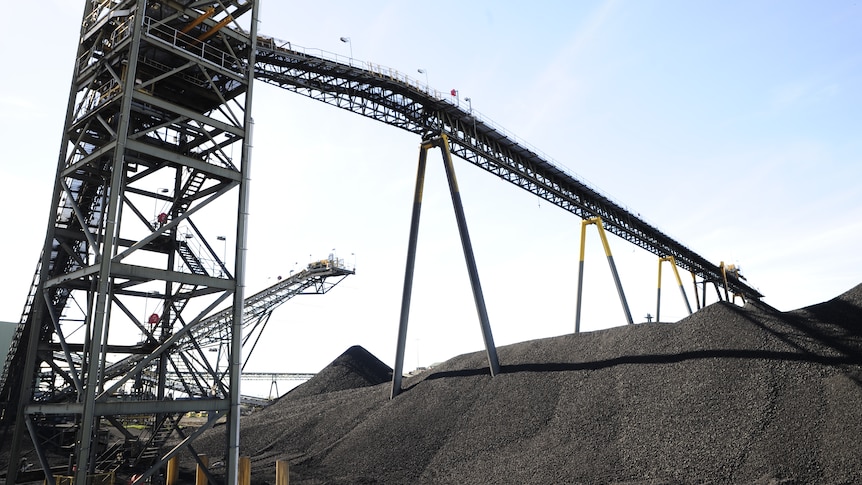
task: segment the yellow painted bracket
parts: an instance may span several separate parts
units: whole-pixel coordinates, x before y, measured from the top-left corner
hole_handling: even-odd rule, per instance
[[[205,12],[185,26],[181,31],[182,33],[186,34],[190,31],[195,27],[201,24],[205,20],[210,17],[215,13],[215,7],[209,7]]]
[[[658,264],[658,274],[657,297],[656,318],[656,322],[660,322],[661,285],[662,283],[662,262],[670,262],[678,285],[689,314],[690,316],[692,313],[691,307],[689,303],[675,262],[675,258],[672,256],[667,256],[665,257],[659,257]]]
[[[210,29],[198,36],[196,40],[203,41],[207,39],[216,33],[224,27],[234,19],[229,15],[220,21],[214,26]]]
[[[602,218],[598,217],[582,220],[580,247],[579,273],[578,280],[578,289],[576,305],[576,310],[575,333],[579,333],[580,329],[581,306],[583,282],[583,274],[585,255],[586,226],[590,225],[596,225],[612,274],[621,303],[627,319],[627,324],[633,324],[633,320],[627,303],[611,252],[603,226]]]
[[[500,365],[490,326],[473,250],[468,231],[466,219],[452,159],[447,135],[442,133],[424,141],[420,146],[419,159],[408,243],[408,249],[396,352],[396,358],[393,373],[392,388],[390,397],[394,398],[402,392],[403,367],[410,305],[411,301],[420,216],[424,187],[427,151],[435,147],[440,148],[458,228],[477,313],[488,359],[491,377],[500,373]]]

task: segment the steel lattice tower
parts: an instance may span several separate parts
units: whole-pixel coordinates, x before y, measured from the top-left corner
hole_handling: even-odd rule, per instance
[[[85,6],[44,247],[22,322],[21,349],[8,370],[3,392],[8,402],[19,401],[5,410],[6,418],[16,417],[7,483],[15,483],[21,441],[29,433],[46,474],[50,444],[40,431],[61,423],[74,431],[75,483],[88,483],[86,475],[105,470],[139,474],[141,480],[156,472],[170,457],[190,447],[197,435],[222,417],[227,417],[226,481],[236,482],[239,435],[239,388],[244,259],[251,137],[251,107],[258,1],[126,0],[88,0]],[[194,344],[194,328],[218,307],[232,303],[233,313],[220,334],[229,345],[226,358],[219,361]],[[182,415],[191,411],[208,413],[209,423],[188,436],[176,425]],[[127,437],[122,447],[115,450],[98,439],[103,427],[112,427]],[[125,428],[128,416],[143,417],[149,428],[136,437]],[[163,446],[170,436],[182,443],[169,451]],[[179,385],[167,383],[170,375],[184,380]]]

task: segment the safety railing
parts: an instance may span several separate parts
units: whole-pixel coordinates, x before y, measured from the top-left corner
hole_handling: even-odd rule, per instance
[[[450,92],[442,92],[433,88],[425,82],[420,81],[395,69],[378,64],[359,60],[352,57],[316,48],[308,48],[268,36],[258,36],[257,43],[258,49],[268,49],[276,52],[280,51],[293,56],[300,55],[322,59],[364,70],[374,75],[392,80],[396,82],[410,86],[436,100],[450,104],[462,110],[462,100],[457,94],[453,96]],[[594,192],[630,213],[634,213],[628,206],[615,199],[587,179],[504,127],[479,111],[470,106],[464,111],[477,121],[491,128],[520,146],[534,153],[540,158],[550,163]],[[639,215],[641,219],[654,227],[659,227]]]
[[[143,21],[143,33],[152,39],[174,46],[198,57],[228,72],[239,74],[244,76],[246,72],[245,60],[215,47],[211,43],[199,40],[176,29],[160,23],[147,16]]]

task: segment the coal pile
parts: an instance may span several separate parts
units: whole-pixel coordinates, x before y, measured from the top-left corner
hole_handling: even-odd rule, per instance
[[[253,457],[253,482],[272,482],[275,459],[290,460],[292,484],[462,484],[469,483],[528,484],[581,483],[658,484],[709,483],[727,484],[862,483],[862,285],[828,302],[784,314],[760,303],[741,307],[718,302],[674,324],[643,324],[525,342],[498,348],[502,373],[491,378],[484,351],[458,356],[433,369],[404,381],[405,392],[390,401],[390,381],[377,384],[362,375],[366,368],[380,380],[387,369],[368,353],[354,347],[345,353],[349,366],[334,363],[320,372],[320,382],[309,381],[267,408],[242,419],[241,453]],[[221,454],[222,432],[215,428],[197,442],[198,451],[214,456]]]
[[[360,346],[353,346],[346,351],[313,377],[287,394],[292,399],[309,396],[314,396],[336,391],[370,386],[390,382],[392,378],[392,369]]]

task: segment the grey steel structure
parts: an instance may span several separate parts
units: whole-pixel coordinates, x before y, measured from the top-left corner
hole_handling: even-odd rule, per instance
[[[744,298],[759,299],[762,295],[734,274],[729,274],[582,182],[532,149],[476,115],[471,106],[463,110],[457,100],[433,90],[393,70],[356,61],[340,62],[270,38],[260,37],[258,41],[256,79],[423,136],[423,143],[420,147],[420,160],[409,245],[392,387],[392,397],[401,392],[401,371],[412,286],[412,270],[426,150],[425,140],[436,140],[435,144],[445,143],[444,161],[450,152],[586,220],[598,218],[604,229],[662,258],[672,257],[677,265],[700,277],[704,286],[713,284],[720,300],[719,284]],[[475,300],[492,375],[497,374],[499,366],[475,268],[471,263],[472,256],[462,212],[456,199],[457,189],[452,187],[451,165],[447,163],[447,171]],[[631,317],[617,277],[617,288],[630,324]]]
[[[262,37],[258,39],[258,52],[256,62],[256,79],[426,137],[441,134],[446,134],[451,153],[584,219],[601,216],[605,230],[660,257],[673,256],[677,265],[697,275],[705,282],[723,285],[723,273],[721,269],[557,166],[534,149],[519,141],[492,123],[479,117],[473,109],[462,109],[452,97],[424,86],[397,71],[353,60],[340,62],[274,39]],[[734,275],[729,275],[728,284],[730,291],[746,298],[759,299],[761,294]]]
[[[186,436],[181,446],[161,454],[158,435],[176,430],[177,416],[190,410],[228,417],[227,481],[234,481],[237,469],[239,386],[248,167],[250,160],[252,78],[258,79],[431,139],[445,139],[450,152],[584,219],[600,216],[606,230],[660,257],[672,256],[680,267],[717,286],[724,283],[735,294],[758,300],[762,295],[734,275],[730,275],[563,170],[541,154],[447,97],[394,71],[352,60],[342,63],[256,34],[257,0],[208,2],[187,0],[88,0],[85,9],[44,248],[15,342],[18,348],[3,370],[0,402],[21,398],[3,411],[5,421],[16,415],[14,454],[26,427],[33,433],[43,421],[70,420],[79,431],[76,478],[83,481],[97,463],[95,433],[102,419],[122,429],[121,416],[149,414],[155,423],[152,443],[146,446],[157,450],[144,474],[150,474],[198,435]],[[204,351],[190,331],[221,305],[232,300],[232,319],[222,321],[230,340],[227,381],[201,357],[201,365],[212,377],[214,393],[185,400],[168,400],[168,374],[182,374],[183,356]],[[134,391],[145,370],[156,376],[155,393],[146,400],[120,399],[130,386]],[[109,381],[108,363],[131,359],[135,366]],[[219,258],[217,247],[227,231],[233,231],[231,256]],[[187,352],[175,351],[179,342],[188,342]]]
[[[106,452],[99,440],[100,423],[110,423],[122,432],[124,415],[149,416],[154,431],[125,462],[136,465],[141,481],[156,472],[166,460],[188,446],[207,426],[183,438],[181,444],[165,453],[160,448],[168,434],[183,434],[176,424],[183,412],[207,412],[210,426],[219,417],[227,418],[226,481],[235,484],[238,462],[239,413],[244,260],[252,120],[251,110],[258,0],[205,2],[185,0],[88,0],[84,10],[45,243],[22,321],[20,343],[26,343],[6,373],[3,398],[18,397],[12,455],[15,460],[26,426],[49,482],[53,482],[44,444],[37,432],[43,423],[67,423],[75,430],[74,483],[85,484]],[[230,341],[224,379],[211,368],[210,394],[173,400],[165,388],[168,375],[184,354],[171,351],[179,341],[195,339],[190,330],[217,307],[232,302],[232,319],[221,320]],[[132,370],[113,380],[106,379],[108,362],[130,356],[143,356]],[[157,382],[151,392],[140,393],[142,371],[152,372]],[[6,483],[15,483],[17,464],[11,462]],[[217,242],[233,240],[230,251]]]
[[[228,307],[193,324],[187,333],[173,344],[170,354],[172,361],[165,380],[166,388],[188,396],[207,396],[211,394],[213,386],[220,386],[222,391],[226,391],[225,372],[229,364],[233,308]],[[242,369],[244,369],[273,313],[281,305],[298,295],[324,295],[356,270],[346,267],[343,260],[331,257],[313,262],[306,268],[245,299],[242,322]],[[152,388],[158,383],[158,374],[142,363],[146,354],[132,354],[104,368],[104,381],[110,382],[132,372],[139,381],[138,386],[143,388],[145,383]],[[242,373],[242,380],[260,378],[260,373]],[[292,376],[288,373],[265,373],[266,376]],[[295,375],[307,379],[308,373]],[[62,360],[64,355],[55,355],[55,359]],[[74,390],[67,387],[69,394]],[[213,380],[213,374],[220,379]]]
[[[440,149],[446,174],[466,264],[469,276],[477,314],[489,364],[489,369],[492,376],[499,374],[500,368],[499,360],[494,342],[466,220],[447,138],[444,133],[423,141],[420,150],[409,237],[399,328],[396,347],[396,356],[390,397],[393,398],[402,392],[402,375],[410,306],[421,210],[428,150],[436,147]]]

